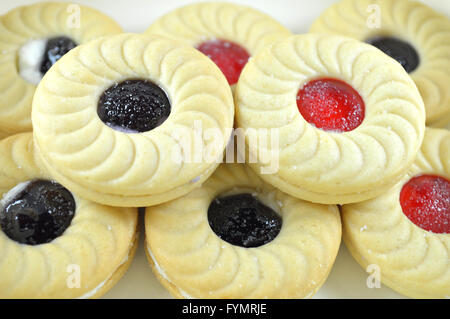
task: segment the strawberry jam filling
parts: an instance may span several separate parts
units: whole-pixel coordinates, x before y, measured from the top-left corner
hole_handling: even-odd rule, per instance
[[[361,124],[365,115],[365,105],[363,100],[356,90],[343,81],[331,78],[322,78],[307,82],[299,91],[297,95],[297,106],[304,119],[318,128],[328,131],[345,132],[353,130]]]
[[[411,178],[403,187],[400,194],[400,203],[404,214],[416,225],[425,230],[435,233],[450,233],[450,181],[443,177],[432,175],[422,175]]]
[[[209,57],[219,68],[225,76],[230,85],[237,83],[241,72],[250,57],[249,53],[244,48],[237,44],[229,41],[221,40],[212,40],[201,43],[197,48],[201,52]]]

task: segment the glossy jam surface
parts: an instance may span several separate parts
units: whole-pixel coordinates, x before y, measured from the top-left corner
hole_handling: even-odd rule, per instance
[[[226,241],[231,244],[248,248],[261,246],[271,241],[277,236],[281,229],[282,223],[282,219],[274,210],[260,202],[256,197],[246,194],[240,194],[216,198],[210,205],[208,211],[208,217],[209,223],[212,229],[221,239]]]
[[[157,85],[147,80],[131,79],[116,84],[105,90],[99,99],[97,113],[101,120],[113,129],[130,133],[144,132],[152,130],[162,124],[169,116],[171,111],[171,107],[169,99],[165,92]]]
[[[403,187],[400,194],[400,202],[403,212],[414,224],[423,229],[435,233],[450,233],[450,181],[446,178],[434,175],[422,175],[411,178]]]
[[[249,53],[244,48],[237,44],[229,41],[221,40],[211,40],[200,44],[200,45],[196,48],[215,62],[227,79],[228,83],[231,85],[237,83],[241,72],[250,57]]]
[[[420,61],[419,56],[417,52],[412,45],[407,42],[401,40],[396,38],[390,37],[379,37],[375,38],[369,39],[366,42],[376,47],[382,51],[386,54],[393,58],[402,65],[405,70],[409,73],[413,72],[419,65]]]
[[[71,39],[67,37],[62,36],[58,37],[51,38],[47,41],[42,62],[41,64],[40,71],[43,75],[65,54],[78,45]]]
[[[0,226],[4,233],[11,239],[23,244],[36,245],[48,243],[62,235],[64,231],[68,228],[75,214],[76,206],[74,198],[70,192],[61,185],[55,182],[43,180],[36,180],[30,182],[22,189],[15,194],[10,198],[2,200],[0,215]]]
[[[365,105],[363,100],[356,90],[343,81],[331,78],[322,78],[307,82],[299,91],[297,95],[297,106],[304,119],[309,123],[321,129],[328,131],[341,132],[345,132],[353,130],[359,126],[364,119],[365,113]]]

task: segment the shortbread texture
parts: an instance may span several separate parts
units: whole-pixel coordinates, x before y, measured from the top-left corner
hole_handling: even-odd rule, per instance
[[[417,86],[423,98],[426,110],[426,118],[428,126],[444,127],[450,124],[450,92],[447,87],[450,80],[450,19],[423,3],[406,0],[341,0],[328,8],[322,14],[311,26],[310,31],[317,33],[329,33],[347,36],[363,41],[380,36],[394,37],[409,43],[416,49],[420,59],[419,67],[409,74]]]
[[[330,272],[339,248],[341,236],[341,224],[338,208],[334,205],[322,205],[305,202],[288,195],[263,182],[252,170],[243,164],[223,164],[203,186],[183,197],[161,205],[147,208],[145,221],[148,258],[156,276],[172,295],[179,298],[309,298],[321,287]],[[282,226],[279,234],[270,242],[258,247],[248,248],[233,245],[219,238],[210,227],[207,215],[209,205],[217,196],[250,192],[282,217]]]
[[[122,29],[115,21],[96,10],[88,7],[69,3],[57,2],[46,2],[31,5],[18,7],[0,17],[0,71],[1,75],[0,80],[0,138],[22,132],[32,131],[31,116],[31,105],[36,86],[28,82],[20,76],[17,66],[17,61],[20,48],[29,41],[35,39],[43,39],[60,36],[65,36],[69,37],[79,44],[84,43],[99,37],[121,33]]]
[[[413,177],[425,174],[438,175],[450,180],[450,131],[442,129],[427,129],[423,145],[417,157],[413,166],[397,185],[384,194],[374,199],[356,204],[342,206],[343,237],[346,245],[357,262],[365,269],[372,263],[379,267],[382,282],[394,290],[406,296],[417,298],[450,298],[450,234],[443,233],[439,234],[424,230],[412,223],[403,212],[399,199],[402,187]]]
[[[205,41],[217,39],[225,40],[237,43],[243,47],[252,55],[264,47],[287,36],[291,35],[290,31],[272,17],[256,9],[250,7],[224,2],[201,2],[181,7],[170,12],[157,19],[146,31],[146,33],[160,35],[187,43],[195,47]]]
[[[399,63],[372,46],[347,37],[321,34],[307,34],[292,36],[264,49],[251,59],[242,72],[235,94],[237,126],[245,130],[249,165],[267,182],[293,196],[313,202],[328,204],[342,204],[362,201],[376,196],[386,191],[401,179],[413,162],[422,141],[425,128],[425,111],[422,98],[415,84]],[[319,129],[305,120],[298,109],[296,100],[299,89],[311,80],[320,78],[336,78],[352,86],[362,98],[365,104],[365,119],[355,130],[341,133]]]
[[[34,246],[18,243],[10,238],[0,230],[0,297],[9,299],[24,298],[78,298],[86,294],[90,297],[99,297],[111,287],[110,280],[118,281],[123,274],[131,262],[134,253],[132,249],[135,241],[137,224],[137,210],[129,208],[116,208],[100,205],[80,197],[76,193],[72,193],[76,203],[75,215],[70,225],[62,235],[49,243]],[[51,180],[51,176],[39,163],[35,157],[32,137],[32,133],[22,133],[5,139],[0,142],[0,191],[1,197],[18,184],[37,179]],[[93,294],[89,294],[103,283],[105,284]],[[120,277],[115,277],[116,271],[120,271]]]
[[[202,184],[212,173],[221,161],[233,127],[234,105],[231,90],[223,74],[211,60],[190,46],[176,41],[153,35],[123,34],[117,36],[105,37],[77,47],[66,54],[49,70],[37,89],[33,104],[33,123],[36,146],[45,166],[61,184],[87,198],[107,205],[118,206],[139,207],[161,203],[183,195]],[[171,103],[171,112],[166,121],[154,129],[143,133],[128,133],[111,128],[101,121],[97,113],[99,97],[108,88],[127,79],[138,79],[151,81],[161,87],[167,94]]]

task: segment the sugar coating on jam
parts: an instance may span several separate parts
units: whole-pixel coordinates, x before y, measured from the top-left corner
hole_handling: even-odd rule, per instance
[[[169,99],[165,92],[157,85],[147,80],[131,79],[116,84],[105,90],[99,99],[97,113],[101,120],[111,128],[125,132],[131,133],[144,132],[152,130],[162,124],[170,115],[171,107]]]
[[[400,202],[403,212],[414,224],[423,229],[435,233],[450,233],[450,181],[444,177],[433,175],[422,175],[411,178],[403,187],[400,194]]]
[[[43,180],[36,180],[28,183],[15,194],[2,199],[0,213],[0,226],[4,233],[11,239],[22,244],[36,245],[48,243],[62,235],[69,226],[75,214],[76,206],[73,195],[65,188],[56,182]]]
[[[249,59],[251,55],[242,47],[235,43],[228,41],[216,39],[216,40],[207,41],[200,44],[197,49],[214,61],[225,76],[230,85],[237,83],[242,70]]]
[[[331,78],[322,78],[307,82],[298,92],[297,97],[297,107],[304,119],[318,128],[328,131],[341,132],[345,132],[350,131],[358,127],[363,121],[365,114],[365,105],[363,100],[356,90],[343,81]]]
[[[228,196],[216,198],[210,205],[208,211],[208,216],[209,224],[212,229],[221,239],[226,241],[231,244],[248,248],[261,246],[271,241],[277,236],[281,229],[282,223],[281,217],[271,208],[263,204],[255,197],[250,194],[239,194]]]
[[[72,49],[76,47],[77,43],[73,41],[73,40],[69,38],[64,36],[57,37],[51,38],[47,41],[40,69],[40,71],[43,75],[64,55]]]
[[[376,47],[400,63],[407,72],[410,73],[416,69],[419,65],[420,61],[419,56],[417,52],[412,45],[407,42],[401,40],[396,38],[390,37],[377,37],[370,39],[366,40],[366,42]]]

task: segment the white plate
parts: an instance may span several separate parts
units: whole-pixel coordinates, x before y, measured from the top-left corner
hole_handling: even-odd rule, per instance
[[[368,275],[353,259],[344,245],[341,246],[337,259],[329,277],[321,289],[313,298],[404,298],[401,295],[382,285],[378,288],[368,288],[366,283]],[[180,6],[194,2],[185,0],[94,0],[78,0],[76,2],[94,7],[110,16],[120,23],[126,32],[142,32],[158,17],[167,12]],[[296,33],[306,33],[310,25],[321,12],[337,0],[240,0],[234,1],[257,8],[271,15]],[[169,294],[159,283],[148,266],[144,250],[143,236],[144,232],[142,227],[140,245],[134,261],[129,270],[122,280],[106,294],[103,298],[171,298]],[[17,6],[39,2],[35,0],[1,0],[0,5],[0,15]],[[450,16],[450,5],[448,0],[428,0],[423,1],[440,12]]]

